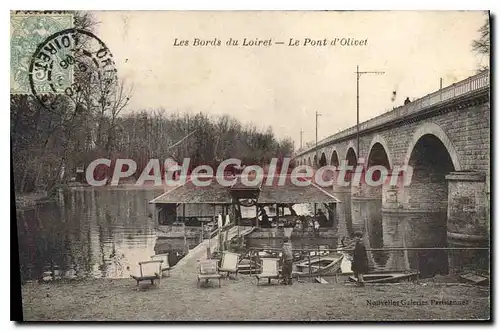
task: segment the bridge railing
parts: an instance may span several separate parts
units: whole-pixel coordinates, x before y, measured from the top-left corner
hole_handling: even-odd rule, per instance
[[[360,132],[370,129],[399,118],[407,116],[420,111],[429,107],[449,100],[468,93],[474,91],[488,87],[490,83],[490,78],[489,71],[483,71],[483,72],[429,94],[408,104],[403,105],[388,112],[375,117],[367,121],[360,123],[359,128]],[[331,142],[356,133],[357,128],[354,126],[326,138],[318,142],[318,147],[327,144]],[[297,151],[297,155],[314,150],[315,146]]]

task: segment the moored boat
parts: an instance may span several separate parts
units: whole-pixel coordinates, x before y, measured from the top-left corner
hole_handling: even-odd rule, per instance
[[[419,272],[411,270],[409,271],[393,272],[387,271],[389,272],[378,272],[370,274],[364,274],[363,279],[364,283],[396,283],[402,281],[408,281],[416,278]],[[353,276],[349,276],[349,281],[356,282],[357,278]]]
[[[295,269],[292,273],[293,276],[313,276],[318,275],[333,274],[337,272],[340,268],[344,255],[339,253],[334,253],[324,256],[317,256],[307,260],[299,262],[294,265]]]

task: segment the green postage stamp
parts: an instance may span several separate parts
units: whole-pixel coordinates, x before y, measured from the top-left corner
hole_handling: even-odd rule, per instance
[[[11,13],[10,26],[10,31],[11,35],[10,42],[11,53],[10,68],[10,94],[30,94],[29,69],[32,58],[38,46],[42,44],[44,40],[56,32],[67,29],[72,28],[74,20],[72,14],[60,13],[50,13],[46,14],[38,13]],[[72,82],[72,70],[56,70],[50,73],[60,81]],[[35,80],[41,83],[48,77],[40,74]],[[50,92],[41,90],[40,92]]]

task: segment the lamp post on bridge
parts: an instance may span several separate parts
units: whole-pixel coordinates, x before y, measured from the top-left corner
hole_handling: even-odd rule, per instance
[[[317,167],[319,165],[318,148],[318,117],[322,115],[316,111],[316,116],[315,114],[316,122],[316,128],[315,133],[316,137],[315,142],[315,147],[316,161],[316,165],[312,165]]]
[[[356,124],[357,130],[356,138],[357,144],[357,158],[359,159],[360,150],[359,147],[359,82],[361,75],[366,74],[370,74],[381,75],[385,74],[385,71],[359,71],[359,65],[357,65],[357,69],[356,73],[357,77],[357,86],[356,84],[357,90],[357,126]]]

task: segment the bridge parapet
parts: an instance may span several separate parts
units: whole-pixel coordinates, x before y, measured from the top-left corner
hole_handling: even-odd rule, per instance
[[[483,89],[489,88],[490,80],[489,71],[484,71],[476,75],[470,77],[429,94],[410,103],[399,107],[359,124],[359,131],[362,132],[390,122],[419,112],[430,107],[446,102],[463,95]],[[327,145],[331,143],[356,134],[357,128],[354,126],[330,136],[318,142],[318,148]],[[311,147],[296,151],[295,157],[299,156],[315,150],[315,145]]]

